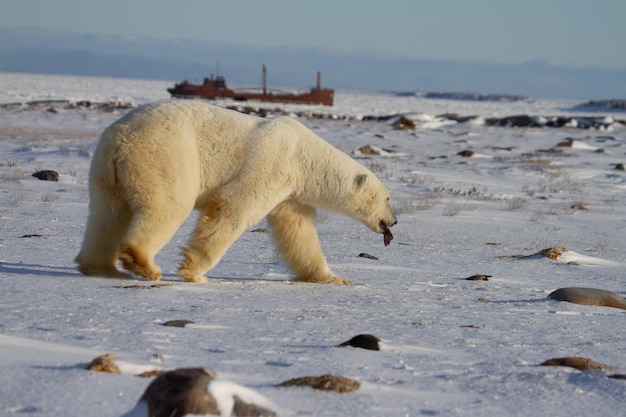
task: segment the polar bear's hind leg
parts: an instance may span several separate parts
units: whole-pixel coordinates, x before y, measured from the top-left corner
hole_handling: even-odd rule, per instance
[[[90,207],[90,213],[82,246],[80,251],[75,260],[78,265],[78,270],[85,275],[118,278],[129,278],[129,275],[116,269],[120,248],[120,242],[129,222],[128,211],[122,200],[100,188],[93,186]]]
[[[132,220],[122,240],[119,258],[124,268],[137,275],[156,281],[160,279],[162,275],[160,267],[154,263],[154,258],[157,253],[172,237],[180,227],[192,210],[193,201],[186,204],[158,204],[159,198],[168,199],[156,193],[150,203],[150,207],[137,207],[132,209]],[[153,204],[157,209],[152,208]]]

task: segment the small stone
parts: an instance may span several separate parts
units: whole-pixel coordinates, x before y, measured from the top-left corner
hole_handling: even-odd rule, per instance
[[[44,170],[33,173],[32,176],[45,181],[57,181],[59,180],[59,176],[58,172],[51,170]]]
[[[163,326],[172,327],[178,327],[183,328],[188,324],[192,324],[195,322],[188,320],[171,320],[164,323],[163,322]]]
[[[365,145],[357,149],[359,152],[364,155],[381,155],[381,151],[377,148],[374,147],[370,145]]]
[[[601,363],[587,358],[579,357],[564,357],[560,358],[554,358],[546,361],[540,364],[540,366],[560,366],[571,367],[582,371],[604,369],[613,369],[613,367]]]
[[[615,170],[626,171],[626,165],[623,163],[617,163],[619,164],[615,164],[614,168]]]
[[[401,116],[393,125],[394,129],[405,130],[412,130],[412,131],[416,130],[416,125],[414,121],[404,116]]]
[[[571,138],[566,138],[566,139],[562,141],[557,144],[558,147],[572,147],[574,143],[575,139],[570,137]]]
[[[493,277],[490,275],[486,275],[479,274],[475,275],[465,278],[466,280],[475,281],[488,281],[488,278]]]
[[[139,374],[137,376],[144,378],[149,378],[153,377],[158,376],[164,373],[165,371],[161,369],[153,369],[155,370],[146,371]]]
[[[463,157],[470,157],[474,155],[474,151],[470,150],[464,150],[456,154]]]
[[[544,256],[552,260],[556,260],[561,254],[568,251],[565,247],[554,247],[552,248],[548,248],[540,251],[533,255],[531,256],[541,255],[539,256]]]
[[[347,341],[335,346],[338,347],[343,347],[348,346],[360,348],[370,350],[380,350],[379,344],[380,340],[376,337],[370,334],[360,334]]]
[[[361,253],[357,256],[362,257],[368,259],[375,260],[377,260],[380,259],[372,255],[365,253]]]
[[[334,391],[340,393],[348,393],[357,390],[360,386],[360,382],[347,378],[334,376],[331,374],[326,374],[319,376],[311,376],[291,379],[287,381],[283,382],[278,385],[279,387],[302,386],[308,386],[314,389],[329,391]]]
[[[117,359],[117,356],[113,354],[104,354],[92,360],[92,362],[85,368],[91,371],[108,373],[115,374],[119,374],[121,373],[118,366],[114,362],[113,364],[113,359]]]
[[[580,210],[585,211],[589,209],[582,204],[578,203],[573,205],[572,204],[571,209],[577,210]]]

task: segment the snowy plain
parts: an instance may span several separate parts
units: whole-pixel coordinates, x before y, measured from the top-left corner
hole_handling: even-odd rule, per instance
[[[152,282],[83,277],[72,262],[80,247],[88,206],[87,171],[99,133],[126,111],[68,107],[63,102],[41,106],[0,106],[0,415],[35,416],[120,416],[134,406],[150,381],[135,375],[145,370],[205,366],[221,377],[256,390],[281,407],[281,416],[618,416],[626,406],[626,381],[607,376],[626,373],[625,310],[578,305],[547,299],[549,293],[561,287],[594,287],[626,294],[626,172],[613,168],[626,160],[626,125],[615,121],[605,129],[488,127],[478,119],[461,123],[436,116],[445,113],[488,117],[524,114],[539,116],[573,115],[574,100],[527,100],[508,103],[431,99],[387,93],[338,90],[333,108],[252,103],[255,107],[351,116],[345,119],[300,118],[317,134],[373,170],[390,189],[399,220],[391,246],[353,219],[319,211],[318,232],[331,269],[355,283],[348,287],[291,283],[286,269],[276,260],[268,233],[245,232],[209,275],[209,284],[186,284],[176,275],[179,253],[195,221],[191,217],[157,257],[166,286],[151,288]],[[0,73],[0,104],[46,100],[143,103],[169,99],[166,89],[172,82]],[[360,389],[347,395],[302,388],[276,388],[277,384],[291,378],[329,373],[360,381]],[[565,356],[583,356],[616,367],[610,371],[579,371],[571,368],[538,366],[545,360]],[[86,371],[86,364],[103,353],[116,353],[122,366],[120,375]],[[383,340],[381,352],[333,346],[363,332]],[[393,129],[393,120],[365,121],[362,116],[403,114],[417,122],[416,131]],[[569,251],[557,260],[531,255],[550,247],[565,247]],[[39,181],[30,173],[49,168],[60,173],[59,182]],[[386,150],[380,155],[362,155],[356,150],[366,145]],[[183,328],[162,326],[168,320],[189,320],[195,323]],[[626,119],[626,113],[595,113],[610,120]],[[474,274],[491,275],[488,281],[464,280]],[[555,146],[567,138],[574,138],[572,147]],[[475,153],[469,158],[456,155],[466,149]],[[357,256],[363,252],[375,256],[377,260]]]

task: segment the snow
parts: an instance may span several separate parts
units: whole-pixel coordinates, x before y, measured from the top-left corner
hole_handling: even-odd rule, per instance
[[[41,108],[0,106],[0,415],[119,416],[134,408],[150,380],[134,376],[143,370],[200,367],[215,370],[220,380],[248,387],[281,407],[281,415],[358,416],[545,416],[612,415],[624,405],[626,382],[606,377],[608,373],[626,373],[623,309],[568,304],[546,298],[555,289],[574,286],[599,288],[626,294],[626,173],[612,168],[626,158],[626,128],[617,122],[609,132],[590,129],[488,127],[478,122],[442,124],[437,115],[447,113],[488,117],[522,114],[543,117],[574,114],[572,101],[555,99],[500,103],[446,100],[339,90],[334,107],[280,106],[294,114],[305,110],[353,117],[343,120],[301,118],[315,132],[348,154],[365,145],[397,152],[394,157],[360,155],[359,161],[369,167],[389,186],[399,219],[390,248],[383,247],[383,238],[347,217],[321,211],[317,219],[320,239],[331,268],[356,285],[344,287],[291,283],[284,267],[276,261],[269,234],[244,232],[203,284],[185,284],[176,274],[180,251],[194,223],[192,217],[157,256],[166,286],[151,287],[151,282],[84,277],[74,269],[73,259],[80,247],[87,213],[87,171],[99,132],[125,112],[56,106],[56,114]],[[0,73],[0,103],[58,99],[141,103],[167,99],[166,82]],[[277,388],[276,384],[292,378],[326,373],[352,378],[361,382],[360,390],[345,395],[304,388]],[[579,371],[568,368],[537,366],[548,358],[580,355],[617,367],[617,371]],[[113,352],[124,366],[118,376],[84,370],[93,358]],[[391,121],[358,121],[358,117],[406,113],[419,126],[415,132],[393,129]],[[382,351],[333,347],[362,332],[381,338]],[[40,169],[57,169],[60,182],[44,182],[29,175]],[[531,255],[551,246],[569,249],[556,260]],[[167,320],[193,320],[184,328],[162,326]],[[556,150],[556,143],[574,137],[576,146]],[[489,281],[465,281],[473,274],[491,274]],[[468,159],[456,154],[467,148],[476,153]],[[361,253],[375,255],[378,261],[357,256]],[[579,203],[588,210],[573,209]]]

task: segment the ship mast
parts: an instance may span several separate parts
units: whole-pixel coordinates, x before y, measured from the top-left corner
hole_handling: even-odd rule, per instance
[[[265,64],[263,64],[262,69],[262,87],[263,95],[266,95],[267,93],[267,72]]]

